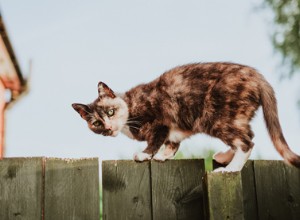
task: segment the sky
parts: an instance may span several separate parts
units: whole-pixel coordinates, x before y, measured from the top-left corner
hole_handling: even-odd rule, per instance
[[[300,77],[296,76],[291,80],[280,81],[280,59],[274,52],[270,39],[272,29],[271,14],[268,10],[256,10],[261,4],[260,0],[242,1],[236,0],[220,1],[189,0],[185,1],[175,0],[153,1],[137,0],[116,1],[90,0],[50,0],[41,1],[35,0],[0,0],[0,9],[9,33],[9,35],[24,75],[29,79],[29,92],[6,112],[6,157],[16,157],[39,156],[68,158],[97,157],[101,160],[132,159],[132,155],[146,147],[146,143],[132,140],[121,134],[116,137],[102,137],[91,132],[86,124],[72,108],[71,103],[91,103],[97,96],[97,85],[100,80],[104,82],[117,92],[124,92],[137,84],[151,81],[170,68],[183,64],[195,62],[227,61],[245,64],[255,68],[264,75],[274,88],[277,96],[280,120],[286,138],[291,148],[300,155],[300,112],[296,105],[300,88]],[[261,109],[251,124],[255,134],[255,144],[251,158],[272,159],[280,159],[271,142],[264,124]],[[196,135],[183,142],[180,149],[186,159],[194,155],[200,158],[205,156],[202,149],[227,150],[227,146],[219,140],[203,135]],[[30,72],[30,60],[33,66]]]

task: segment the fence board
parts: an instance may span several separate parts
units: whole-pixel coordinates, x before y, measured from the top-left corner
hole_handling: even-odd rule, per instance
[[[133,220],[137,219],[148,220],[152,220],[151,210],[150,171],[150,162],[137,163],[133,161],[103,161],[102,166],[103,194],[103,219],[108,220],[117,220],[124,219]]]
[[[152,186],[153,219],[157,220],[190,219],[188,220],[199,219],[204,219],[203,199],[202,184],[202,180],[205,171],[204,166],[204,160],[195,159],[193,160],[172,160],[164,162],[164,163],[152,161],[151,164]]]
[[[256,187],[259,219],[300,219],[300,170],[294,167],[286,165],[281,161],[254,161]]]
[[[238,173],[209,173],[205,176],[203,185],[201,180],[204,174],[204,160],[172,160],[164,163],[154,162],[137,163],[133,161],[103,161],[103,218],[111,220],[128,219],[164,220],[173,219],[272,219],[300,219],[300,170],[285,164],[281,161],[248,161],[242,171]],[[98,159],[91,159],[67,160],[48,158],[7,158],[0,161],[0,219],[10,220],[21,219],[29,220],[52,219],[58,220],[73,219],[83,219],[94,220],[99,219],[99,198]],[[202,200],[204,195],[206,200],[206,215],[204,216],[204,204]]]
[[[207,173],[204,180],[204,185],[206,211],[206,218],[211,220],[228,219],[237,219],[241,220],[244,219],[243,191],[242,189],[241,172],[225,173],[219,173]]]
[[[21,219],[24,220],[37,220],[42,219],[42,158],[7,158],[0,161],[0,205],[1,209],[0,214],[0,219],[7,220]]]
[[[241,172],[243,194],[244,212],[244,218],[249,220],[258,219],[257,202],[255,185],[254,170],[254,161],[252,160],[248,160],[244,166]],[[213,160],[213,169],[224,166],[224,165],[221,164]]]
[[[244,216],[246,220],[251,220],[258,219],[257,201],[255,184],[254,171],[254,163],[252,160],[248,160],[244,166],[241,172],[242,183],[243,193],[244,214]]]
[[[80,159],[76,160],[72,159],[68,160],[50,158],[46,159],[45,170],[45,220],[55,219],[56,220],[68,220],[66,219],[79,220],[85,219],[92,220],[99,220],[100,217],[99,212],[99,180],[98,176],[99,172],[98,165],[98,158],[88,159]]]

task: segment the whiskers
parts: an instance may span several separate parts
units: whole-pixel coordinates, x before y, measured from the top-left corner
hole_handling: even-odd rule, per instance
[[[140,117],[131,117],[133,118],[129,118],[126,123],[126,125],[130,128],[134,129],[138,131],[140,128],[142,124],[143,123],[135,119],[137,119]]]

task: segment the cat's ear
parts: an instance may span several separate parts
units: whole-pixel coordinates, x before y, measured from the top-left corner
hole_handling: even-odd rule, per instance
[[[105,83],[101,82],[99,82],[98,85],[98,91],[99,97],[102,97],[107,96],[111,98],[115,98],[116,96],[113,91],[113,90],[110,89]]]
[[[89,114],[90,116],[91,112],[90,108],[87,105],[75,103],[71,105],[73,106],[71,107],[73,107],[75,111],[77,111],[84,120],[87,120]]]

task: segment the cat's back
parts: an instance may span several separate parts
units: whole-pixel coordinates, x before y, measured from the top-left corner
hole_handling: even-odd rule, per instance
[[[213,115],[214,112],[228,112],[227,106],[235,106],[239,104],[242,106],[258,105],[260,94],[259,86],[263,77],[254,69],[250,67],[238,64],[230,63],[195,63],[176,67],[164,73],[159,77],[151,82],[139,85],[126,92],[125,96],[125,100],[128,105],[130,116],[141,115],[149,121],[159,118],[163,118],[166,125],[170,122],[177,124],[178,127],[184,130],[188,130],[192,128],[194,121],[198,118],[202,118],[203,111],[209,112]],[[243,103],[237,103],[239,99]]]
[[[174,93],[190,92],[194,88],[201,88],[202,92],[206,91],[217,83],[222,81],[226,84],[246,83],[250,83],[250,81],[256,81],[260,78],[260,74],[256,72],[256,70],[248,66],[233,63],[221,62],[213,62],[211,63],[196,63],[179,66],[172,69],[168,71],[161,75],[159,79],[155,82],[162,90],[166,90],[170,92]]]
[[[194,97],[202,97],[202,98],[212,91],[212,87],[215,90],[234,90],[238,87],[246,88],[250,86],[257,85],[259,80],[261,80],[261,75],[254,69],[248,66],[233,63],[223,62],[213,62],[209,63],[195,63],[178,66],[167,71],[156,79],[148,83],[138,85],[127,92],[126,95],[128,99],[142,101],[151,99],[160,101],[170,99],[184,99],[185,102],[188,99],[194,99]]]
[[[241,75],[241,74],[246,76],[253,73],[257,71],[253,68],[245,65],[227,62],[211,62],[209,63],[195,63],[178,66],[167,71],[161,75],[160,79],[172,82],[171,84],[178,82],[189,81],[210,80],[214,80],[219,79],[228,75]]]

